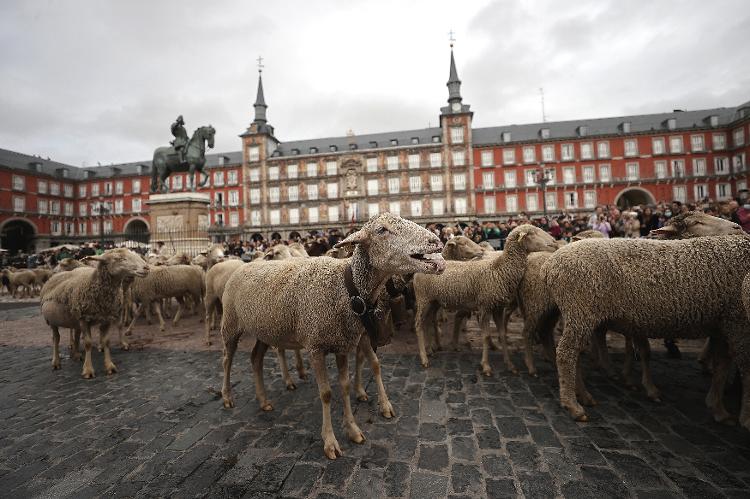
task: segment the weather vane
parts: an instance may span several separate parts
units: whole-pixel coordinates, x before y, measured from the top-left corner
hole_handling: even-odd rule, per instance
[[[260,74],[265,66],[262,64],[263,59],[260,55],[257,59],[258,70]]]
[[[452,49],[455,41],[456,41],[454,36],[455,34],[453,30],[451,29],[448,34],[449,34],[449,38],[450,46]]]

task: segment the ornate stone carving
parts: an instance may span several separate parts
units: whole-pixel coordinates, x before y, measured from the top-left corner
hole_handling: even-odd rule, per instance
[[[157,217],[156,223],[157,221],[157,232],[165,232],[176,231],[180,230],[184,228],[183,215],[165,215]]]

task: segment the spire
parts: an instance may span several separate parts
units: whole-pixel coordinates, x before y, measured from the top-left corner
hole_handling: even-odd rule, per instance
[[[452,104],[455,102],[460,103],[462,100],[460,93],[461,80],[458,78],[454,56],[452,44],[451,45],[451,51],[450,70],[449,79],[447,83],[449,91],[449,95],[448,102]]]
[[[258,86],[256,100],[254,104],[255,112],[255,117],[254,122],[260,124],[266,123],[266,112],[267,106],[265,102],[263,88],[261,71],[259,70]]]

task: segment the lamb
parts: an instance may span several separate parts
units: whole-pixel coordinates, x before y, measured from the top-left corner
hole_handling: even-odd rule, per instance
[[[492,372],[489,362],[489,336],[488,325],[489,315],[510,306],[514,300],[526,268],[527,254],[537,251],[555,251],[557,247],[553,238],[542,230],[531,225],[522,225],[512,230],[507,239],[504,251],[495,258],[464,262],[458,261],[447,261],[446,271],[439,276],[421,275],[414,275],[414,286],[416,301],[416,326],[421,362],[424,367],[429,367],[424,340],[426,324],[435,325],[435,313],[439,307],[454,309],[469,312],[476,310],[480,313],[480,324],[484,333],[482,361],[482,373],[488,377]],[[502,335],[505,366],[510,370],[514,369],[511,362],[503,335]]]
[[[87,379],[93,378],[95,374],[91,358],[91,328],[95,325],[99,325],[104,354],[104,364],[107,374],[115,373],[117,369],[111,358],[109,347],[108,332],[110,324],[117,322],[122,307],[121,282],[127,277],[143,277],[149,273],[149,268],[140,257],[124,248],[107,251],[101,255],[87,257],[88,260],[98,262],[97,268],[81,268],[70,272],[55,275],[43,287],[41,295],[41,309],[43,317],[53,331],[53,369],[60,369],[59,346],[59,327],[75,329],[80,328],[84,336],[85,358],[83,366],[82,376]]]
[[[578,363],[579,352],[591,335],[605,328],[637,338],[699,338],[715,334],[727,342],[736,355],[735,360],[743,377],[743,398],[740,423],[750,430],[750,339],[748,318],[741,311],[740,297],[737,291],[750,268],[750,237],[743,235],[725,235],[673,241],[637,240],[586,240],[562,248],[543,265],[541,271],[554,303],[560,309],[565,325],[558,345],[556,357],[560,387],[560,403],[576,420],[585,421],[589,418],[580,403],[591,405],[596,402],[586,389]],[[729,364],[724,361],[714,374],[714,381],[706,401],[718,422],[729,417],[717,388],[723,386]],[[607,300],[592,300],[591,295],[607,297]],[[702,297],[699,306],[694,302],[693,295]],[[620,306],[627,300],[629,307]]]
[[[22,288],[25,297],[31,297],[33,293],[36,277],[33,271],[23,269],[13,272],[9,269],[2,269],[2,276],[3,276],[11,296],[16,298]]]
[[[223,245],[219,244],[212,244],[207,250],[203,251],[198,255],[192,259],[191,264],[199,266],[207,271],[216,264],[226,260],[226,256],[223,249]]]
[[[227,283],[222,300],[224,308],[221,329],[224,346],[224,379],[222,391],[224,407],[234,407],[230,381],[232,361],[242,334],[254,334],[257,339],[251,355],[258,401],[262,410],[273,410],[264,388],[262,362],[268,345],[283,348],[303,348],[308,351],[318,385],[323,417],[321,435],[324,442],[324,452],[329,459],[334,459],[342,453],[333,431],[330,414],[331,389],[328,380],[325,358],[326,353],[335,353],[344,405],[344,421],[350,441],[361,444],[365,439],[353,416],[349,396],[348,353],[362,341],[372,363],[373,372],[379,377],[380,369],[362,321],[376,320],[372,311],[372,303],[389,276],[421,272],[440,273],[446,268],[440,252],[442,245],[436,236],[413,222],[385,213],[372,218],[360,229],[339,242],[337,247],[354,247],[352,259],[346,260],[326,258],[293,259],[241,266],[234,272]],[[380,400],[381,414],[387,408],[392,415],[390,402]]]
[[[37,292],[40,292],[43,286],[49,279],[53,274],[52,270],[45,268],[36,268],[32,270],[35,276],[34,286],[36,287]]]

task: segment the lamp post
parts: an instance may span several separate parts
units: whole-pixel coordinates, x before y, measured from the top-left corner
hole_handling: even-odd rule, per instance
[[[105,215],[109,214],[109,210],[103,201],[103,198],[100,197],[99,203],[100,219],[100,245],[103,252],[104,248],[104,219]]]
[[[540,164],[535,176],[536,183],[540,185],[542,190],[542,194],[543,212],[545,218],[547,218],[546,193],[546,186],[552,179],[546,175],[544,164]]]

